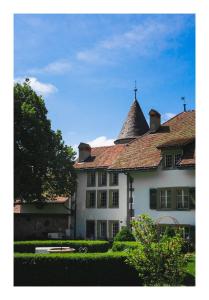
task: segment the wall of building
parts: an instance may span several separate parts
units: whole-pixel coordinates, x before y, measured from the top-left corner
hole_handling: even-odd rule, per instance
[[[172,223],[172,219],[168,217],[176,219],[179,224],[186,224],[195,225],[195,210],[183,211],[159,211],[150,209],[149,205],[149,194],[150,188],[173,187],[195,187],[195,171],[190,169],[178,170],[165,170],[159,169],[155,171],[144,171],[132,173],[131,174],[134,179],[133,186],[134,190],[133,197],[134,205],[133,203],[134,212],[135,216],[144,213],[149,214],[152,218],[156,220],[163,216],[161,223]]]
[[[127,217],[127,176],[124,174],[119,174],[119,186],[109,186],[109,173],[107,179],[107,186],[98,186],[98,173],[96,173],[96,187],[87,187],[87,172],[80,172],[77,179],[78,181],[78,186],[76,198],[77,205],[76,214],[76,237],[81,238],[86,238],[86,220],[118,220],[120,228],[126,225]],[[119,189],[119,208],[86,208],[86,190],[107,190],[107,204],[109,199],[109,189]],[[95,231],[97,235],[97,230],[95,230]]]
[[[49,214],[51,215],[43,214],[32,214],[26,213],[28,214],[15,214],[14,217],[14,236],[15,240],[40,239],[47,239],[48,237],[48,233],[52,233],[56,232],[65,233],[65,230],[68,229],[69,224],[68,215],[57,214],[55,215]]]

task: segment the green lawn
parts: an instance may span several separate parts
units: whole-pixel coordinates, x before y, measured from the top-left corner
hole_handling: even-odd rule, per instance
[[[193,286],[195,285],[195,255],[193,252],[190,257],[189,262],[186,269],[187,275],[184,281],[185,286],[186,285]]]

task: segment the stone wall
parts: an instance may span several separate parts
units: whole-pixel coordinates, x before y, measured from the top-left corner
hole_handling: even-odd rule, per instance
[[[15,240],[40,239],[47,239],[48,235],[48,233],[59,232],[65,233],[65,230],[69,228],[68,222],[69,224],[68,220],[69,216],[67,215],[43,214],[15,214],[14,217],[14,238]]]

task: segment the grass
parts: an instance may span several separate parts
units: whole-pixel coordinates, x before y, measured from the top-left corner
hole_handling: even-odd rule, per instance
[[[195,254],[193,253],[189,255],[189,260],[188,264],[186,268],[186,276],[184,280],[184,285],[189,286],[195,286]]]

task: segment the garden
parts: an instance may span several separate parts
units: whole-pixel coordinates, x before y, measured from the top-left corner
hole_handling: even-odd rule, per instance
[[[156,231],[151,219],[142,215],[133,223],[134,233],[133,237],[127,228],[122,229],[112,242],[107,241],[73,240],[20,241],[14,241],[14,285],[17,286],[145,286],[191,286],[195,285],[195,256],[194,252],[186,253],[182,250],[184,241],[178,233],[171,237],[165,234],[156,240]],[[65,247],[67,246],[75,249],[74,253],[57,253],[39,254],[35,253],[35,247]],[[85,248],[87,252],[83,252]]]

